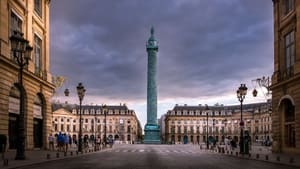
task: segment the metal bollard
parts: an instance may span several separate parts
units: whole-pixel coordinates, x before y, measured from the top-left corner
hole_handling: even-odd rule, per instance
[[[259,159],[259,154],[256,154],[256,158]]]
[[[67,152],[64,152],[64,156],[66,157],[67,156]]]
[[[233,152],[231,150],[231,155],[233,155]]]
[[[48,153],[47,152],[46,159],[50,159],[50,154]]]
[[[56,158],[59,158],[59,153],[57,151],[56,156]]]
[[[269,158],[267,154],[265,157],[265,160],[269,160]]]
[[[73,156],[73,152],[71,150],[70,155],[71,156]]]
[[[236,152],[236,156],[238,156],[238,154],[240,153]]]
[[[250,154],[249,152],[248,157],[251,158],[251,153]]]
[[[278,161],[280,161],[280,156],[277,156],[276,159]]]

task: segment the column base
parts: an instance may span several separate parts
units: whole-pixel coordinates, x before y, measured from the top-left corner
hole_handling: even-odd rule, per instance
[[[146,124],[144,130],[145,133],[144,138],[144,144],[161,144],[160,135],[160,127],[158,125],[154,124]]]

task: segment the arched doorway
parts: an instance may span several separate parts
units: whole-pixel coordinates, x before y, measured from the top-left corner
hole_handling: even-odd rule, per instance
[[[91,134],[89,140],[92,141],[94,141],[95,137],[92,133],[92,136]]]
[[[13,87],[12,85],[9,95],[9,124],[8,128],[9,144],[9,148],[11,149],[15,149],[17,145],[17,139],[18,127],[20,111],[20,92],[19,88],[15,85]]]
[[[175,144],[175,135],[172,135],[171,138],[171,144]]]
[[[184,135],[183,139],[183,143],[186,144],[188,143],[188,136],[186,135]]]
[[[181,135],[178,135],[178,138],[177,140],[180,144],[181,142]]]
[[[41,148],[43,145],[43,103],[42,99],[40,95],[37,95],[34,100],[33,109],[33,135],[34,147],[37,148]]]
[[[281,104],[283,107],[283,113],[284,135],[283,133],[284,139],[283,137],[284,145],[287,147],[294,147],[296,146],[296,142],[295,119],[295,108],[293,104],[290,99],[287,98],[282,100]]]
[[[210,144],[214,143],[214,137],[212,136],[210,136],[209,135],[208,140]]]
[[[200,137],[201,136],[197,135],[197,144],[201,143],[200,142]]]

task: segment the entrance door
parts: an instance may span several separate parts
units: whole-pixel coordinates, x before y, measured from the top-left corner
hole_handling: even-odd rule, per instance
[[[183,139],[184,144],[187,144],[188,142],[188,136],[185,135]]]
[[[33,121],[34,125],[34,147],[37,148],[41,148],[43,144],[43,120],[41,119],[34,118],[34,123]]]
[[[171,144],[175,144],[175,135],[172,135],[171,138]]]
[[[9,135],[9,149],[16,149],[17,144],[17,140],[18,126],[19,115],[17,114],[9,113],[9,133],[8,131]]]

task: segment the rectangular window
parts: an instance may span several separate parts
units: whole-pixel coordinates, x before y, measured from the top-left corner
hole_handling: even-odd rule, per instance
[[[284,14],[288,14],[290,11],[294,10],[294,2],[295,4],[294,0],[286,0],[284,1],[285,5],[284,3],[285,10],[284,8]]]
[[[287,72],[286,73],[288,77],[290,76],[292,72],[292,68],[294,64],[295,60],[295,35],[294,30],[285,35],[284,39],[285,51],[285,67]]]
[[[22,20],[13,12],[11,12],[10,21],[10,29],[9,36],[12,36],[14,32],[14,31],[18,31],[22,32]],[[12,60],[13,59],[13,55],[11,55]]]
[[[181,127],[179,125],[177,129],[178,133],[181,133]]]
[[[34,9],[37,14],[41,17],[42,17],[42,0],[34,0]]]
[[[22,20],[13,12],[11,12],[10,28],[10,36],[13,35],[13,31],[18,30],[16,31],[21,31],[22,33]]]
[[[58,125],[56,124],[54,125],[55,131],[58,131]]]
[[[171,129],[171,133],[174,134],[175,132],[175,126],[172,126]]]
[[[207,133],[207,129],[204,125],[203,130],[203,132],[201,133],[206,134]]]
[[[41,66],[42,50],[42,40],[36,35],[34,35],[34,57],[35,73],[36,75],[40,76],[41,74],[40,75],[41,70]]]
[[[127,126],[127,132],[130,133],[131,131],[131,127],[129,126]]]
[[[76,125],[73,125],[73,132],[76,132]]]
[[[61,124],[61,130],[59,131],[64,131],[64,126],[65,125]]]

